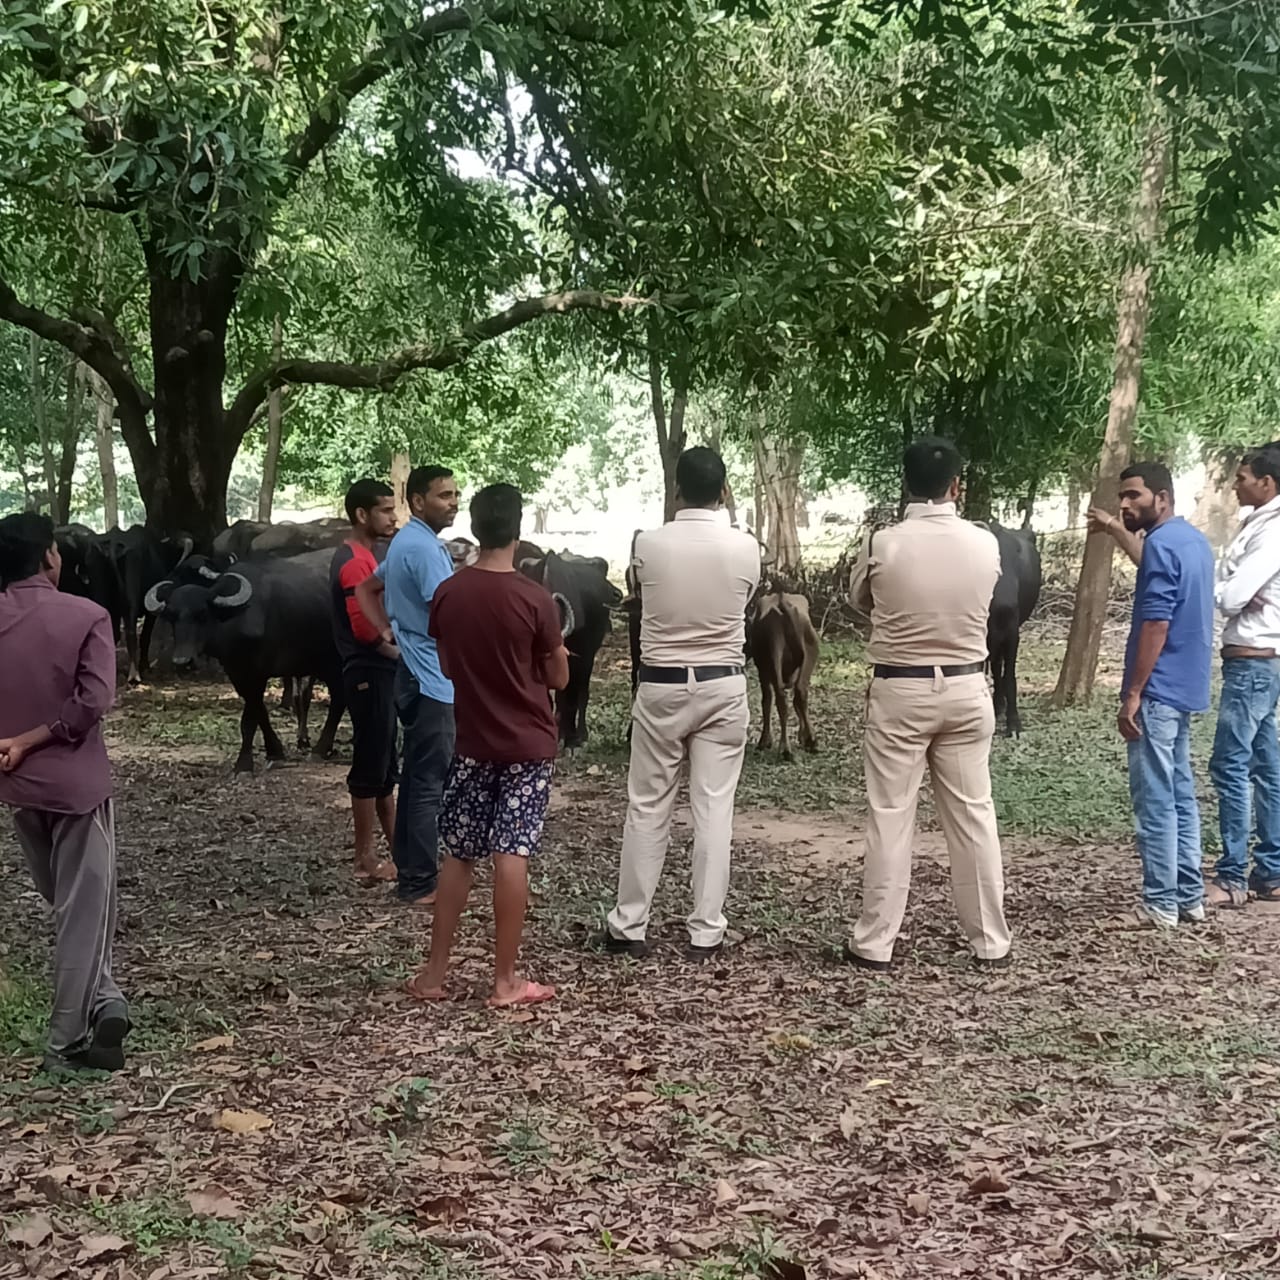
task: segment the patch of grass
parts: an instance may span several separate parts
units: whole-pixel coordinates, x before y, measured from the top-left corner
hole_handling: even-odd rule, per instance
[[[224,1220],[193,1217],[186,1206],[168,1197],[150,1196],[132,1200],[91,1202],[88,1210],[92,1217],[110,1231],[132,1241],[142,1257],[157,1257],[169,1246],[183,1242],[210,1246],[221,1254],[224,1265],[230,1270],[242,1270],[256,1251],[248,1236],[249,1226]]]
[[[1175,1023],[1135,1018],[1110,1023],[1091,1014],[1085,1021],[1034,1023],[1014,1033],[996,1032],[989,1038],[999,1051],[1013,1059],[1032,1058],[1106,1069],[1118,1079],[1132,1080],[1200,1077],[1209,1085],[1216,1085],[1221,1070],[1235,1071],[1253,1061],[1274,1062],[1280,1052],[1280,1028],[1273,1033],[1247,1028],[1222,1028],[1207,1032]]]
[[[37,1052],[43,1047],[49,1008],[49,997],[47,984],[25,968],[12,967],[0,980],[0,1056],[28,1056]]]
[[[537,1127],[527,1120],[516,1122],[496,1143],[515,1172],[523,1172],[544,1167],[551,1161],[551,1151],[549,1145]]]

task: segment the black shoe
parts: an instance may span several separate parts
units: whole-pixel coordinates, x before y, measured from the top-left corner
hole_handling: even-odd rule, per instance
[[[686,944],[684,954],[686,959],[695,963],[704,963],[721,955],[723,948],[723,942],[709,946],[701,946],[691,943]]]
[[[131,1028],[126,1001],[122,999],[113,999],[105,1002],[98,1011],[93,1024],[92,1043],[93,1047],[107,1050],[120,1049]]]
[[[985,970],[1002,969],[1010,967],[1012,960],[1012,954],[1007,952],[1004,956],[996,958],[985,958],[976,956],[972,956],[972,963],[974,968]]]
[[[45,1071],[56,1074],[75,1073],[85,1071],[115,1072],[123,1069],[125,1062],[123,1049],[118,1045],[113,1048],[92,1044],[83,1049],[72,1051],[46,1051],[41,1068]]]
[[[596,939],[597,946],[608,954],[620,956],[629,956],[635,959],[643,959],[651,955],[655,949],[653,944],[644,939],[634,940],[618,938],[606,927]]]
[[[891,961],[879,961],[866,958],[855,952],[850,944],[844,943],[841,953],[841,957],[844,962],[869,971],[882,973],[890,971]]]

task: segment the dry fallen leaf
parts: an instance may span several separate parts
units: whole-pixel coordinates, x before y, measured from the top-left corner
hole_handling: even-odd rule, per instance
[[[647,1106],[657,1101],[656,1096],[644,1090],[625,1093],[620,1100],[623,1105],[639,1107]]]
[[[719,1206],[739,1200],[738,1192],[726,1179],[718,1179],[715,1185],[715,1204]]]
[[[131,1247],[129,1242],[117,1235],[85,1235],[79,1239],[80,1250],[77,1256],[77,1261],[91,1261],[101,1259],[115,1254],[127,1252]]]
[[[768,1042],[775,1047],[788,1051],[799,1052],[810,1051],[815,1047],[812,1039],[806,1035],[786,1032],[776,1032],[768,1037]]]
[[[19,1139],[46,1133],[49,1127],[47,1122],[41,1122],[37,1123],[29,1123],[18,1130],[15,1136]]]
[[[878,1078],[868,1081],[864,1087],[865,1090],[869,1091],[889,1086],[892,1082],[888,1079]]]
[[[414,1213],[420,1218],[451,1222],[463,1217],[466,1210],[466,1203],[460,1196],[442,1195],[427,1199],[418,1205]]]
[[[241,1135],[270,1129],[274,1122],[268,1117],[257,1111],[225,1109],[214,1118],[214,1127],[234,1134]]]
[[[1170,1243],[1176,1240],[1176,1234],[1156,1221],[1146,1221],[1141,1224],[1135,1233],[1138,1239],[1146,1243],[1156,1245]]]
[[[191,1046],[194,1052],[208,1053],[229,1049],[235,1044],[235,1037],[231,1035],[219,1035],[201,1041]]]
[[[839,1118],[839,1126],[842,1134],[846,1140],[852,1139],[861,1127],[859,1118],[851,1103],[841,1114]]]
[[[635,1074],[639,1074],[647,1071],[649,1065],[646,1060],[638,1056],[634,1056],[625,1060],[623,1064],[624,1068],[628,1073]]]
[[[226,1190],[215,1184],[210,1184],[202,1190],[187,1194],[187,1201],[193,1216],[233,1220],[243,1216],[243,1208],[234,1201]]]
[[[441,1160],[440,1169],[443,1174],[450,1175],[466,1174],[473,1171],[476,1167],[475,1161],[459,1160],[446,1158]]]
[[[907,1198],[906,1205],[908,1214],[913,1217],[922,1218],[928,1215],[930,1208],[930,1197],[924,1193],[912,1193]]]
[[[1001,1194],[1010,1190],[1010,1184],[1006,1177],[998,1170],[994,1168],[988,1168],[972,1180],[968,1188],[969,1195],[984,1195]]]
[[[10,1244],[33,1249],[38,1248],[46,1242],[52,1234],[53,1229],[49,1219],[40,1214],[24,1221],[19,1225],[8,1228],[6,1238]]]

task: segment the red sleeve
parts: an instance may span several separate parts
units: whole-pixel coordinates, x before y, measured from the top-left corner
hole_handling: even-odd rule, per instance
[[[341,567],[339,574],[339,584],[344,594],[346,610],[352,633],[356,641],[372,647],[380,644],[381,636],[365,616],[355,597],[355,587],[372,574],[373,568],[369,562],[353,557]]]

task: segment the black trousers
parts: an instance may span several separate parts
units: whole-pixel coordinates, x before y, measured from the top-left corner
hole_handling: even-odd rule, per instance
[[[384,667],[356,666],[343,671],[344,690],[353,730],[353,760],[347,779],[348,792],[355,798],[378,799],[391,795],[399,781],[395,688],[396,668],[389,665]]]

